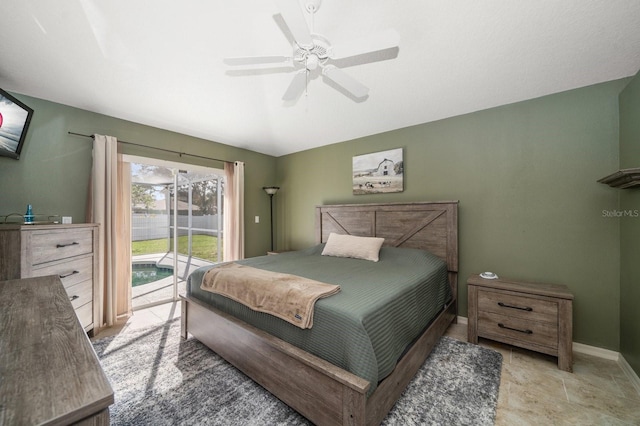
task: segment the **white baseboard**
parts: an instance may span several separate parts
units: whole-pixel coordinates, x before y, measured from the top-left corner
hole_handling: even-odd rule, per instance
[[[576,352],[614,361],[619,361],[620,353],[618,352],[606,349],[575,342],[573,342],[573,351]]]
[[[574,341],[572,347],[574,352],[585,354],[617,362],[628,377],[640,395],[640,378],[624,358],[621,353],[606,349],[575,342]],[[457,319],[458,324],[467,325],[469,321],[467,317],[458,316]]]
[[[625,373],[638,393],[640,395],[640,379],[636,373],[628,363],[621,353],[618,362],[622,369]]]

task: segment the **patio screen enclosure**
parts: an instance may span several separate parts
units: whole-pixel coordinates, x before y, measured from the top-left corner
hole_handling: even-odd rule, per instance
[[[178,293],[183,292],[186,279],[191,271],[198,267],[223,261],[223,201],[224,181],[223,172],[212,169],[184,169],[137,163],[132,163],[132,214],[133,308],[139,308],[178,299]],[[153,281],[154,267],[163,270],[172,269],[174,278]]]

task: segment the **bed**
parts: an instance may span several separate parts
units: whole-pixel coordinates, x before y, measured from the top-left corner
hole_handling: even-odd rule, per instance
[[[375,373],[367,369],[366,357],[347,366],[341,364],[339,357],[334,359],[296,341],[296,346],[278,337],[277,333],[262,323],[250,324],[235,317],[236,311],[210,305],[207,296],[191,290],[182,299],[182,335],[191,334],[287,404],[316,424],[379,424],[383,419],[451,322],[455,320],[457,300],[457,202],[400,203],[317,206],[316,211],[316,241],[319,245],[302,252],[257,258],[251,262],[262,268],[279,268],[276,258],[281,257],[281,263],[301,262],[296,256],[317,256],[331,233],[384,237],[386,246],[380,251],[381,263],[395,252],[393,247],[425,250],[433,254],[444,267],[443,273],[449,286],[445,303],[434,312],[435,316],[417,331],[418,335],[393,362]],[[339,301],[339,294],[317,302],[315,328],[323,328],[322,309],[331,299]],[[404,253],[419,252],[406,249]]]

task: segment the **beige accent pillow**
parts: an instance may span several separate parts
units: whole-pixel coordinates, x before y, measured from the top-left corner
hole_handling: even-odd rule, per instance
[[[342,234],[330,233],[329,237],[323,250],[322,255],[340,257],[344,257],[361,259],[378,262],[379,258],[379,252],[381,247],[384,242],[384,238],[370,237],[362,237]]]

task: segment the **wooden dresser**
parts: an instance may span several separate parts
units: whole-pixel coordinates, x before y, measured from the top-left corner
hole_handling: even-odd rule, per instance
[[[485,279],[473,274],[468,280],[468,341],[478,344],[478,336],[558,357],[558,368],[567,371],[572,371],[572,311],[573,295],[566,286],[553,284],[537,284],[498,279]]]
[[[0,281],[13,279],[53,275],[59,276],[69,296],[70,300],[85,331],[90,332],[97,331],[99,324],[97,304],[98,286],[98,258],[97,253],[98,245],[98,224],[75,224],[17,225],[5,224],[0,226]]]
[[[109,407],[114,401],[113,391],[86,334],[80,324],[60,279],[54,275],[50,276],[7,281],[0,281],[0,425],[60,425],[77,424],[98,426],[109,424]]]

